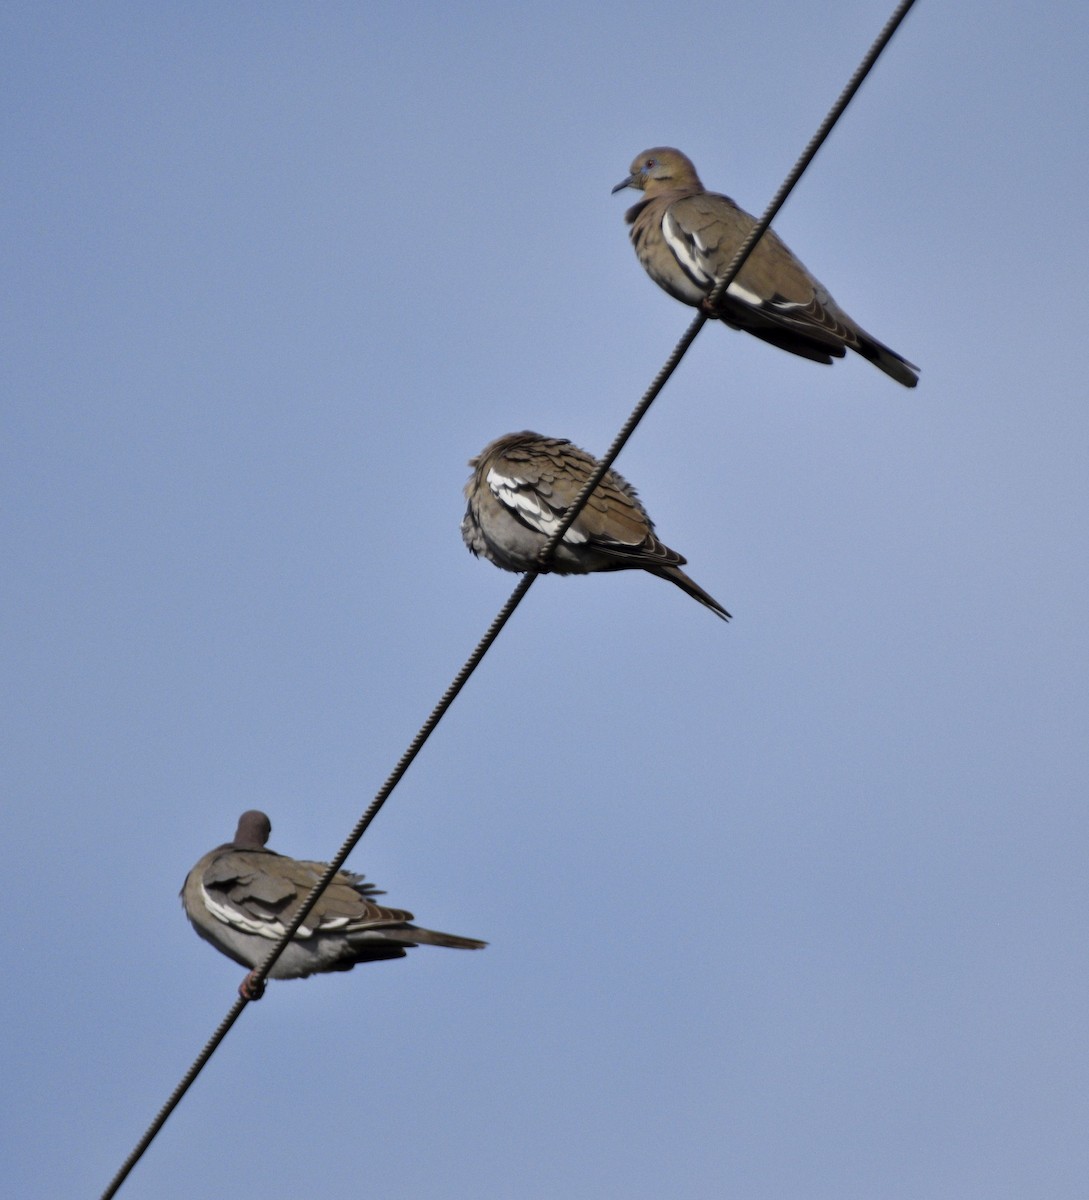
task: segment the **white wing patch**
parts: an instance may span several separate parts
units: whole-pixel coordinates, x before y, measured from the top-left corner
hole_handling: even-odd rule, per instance
[[[278,919],[253,918],[234,906],[222,904],[217,897],[202,886],[201,891],[208,912],[219,921],[236,930],[274,940],[280,938],[287,927]],[[318,932],[324,932],[347,926],[351,922],[349,917],[338,917],[320,923],[317,928]],[[293,936],[297,939],[305,939],[314,935],[315,930],[304,923]]]
[[[667,209],[662,222],[662,230],[665,241],[687,277],[697,286],[709,293],[719,280],[709,268],[706,248],[697,234],[687,233]],[[727,293],[734,299],[754,308],[770,309],[783,312],[806,307],[805,303],[779,300],[774,302],[755,293],[734,280],[727,289]]]
[[[789,301],[782,299],[775,300],[762,298],[756,294],[743,288],[735,280],[726,290],[732,296],[742,300],[750,306],[783,313],[808,307],[806,303],[799,301]]]
[[[708,270],[706,262],[706,248],[701,244],[697,235],[686,233],[667,209],[662,222],[662,232],[668,246],[681,267],[694,283],[709,291],[715,283],[714,275]]]
[[[560,518],[544,501],[528,481],[514,477],[503,476],[494,467],[489,469],[486,480],[492,492],[503,505],[517,514],[529,526],[547,537],[551,536],[560,525]],[[565,533],[563,541],[572,544],[581,544],[587,540],[586,535],[573,528]]]
[[[249,917],[233,906],[222,904],[215,895],[202,886],[201,891],[206,907],[211,915],[231,928],[270,939],[277,939],[285,928],[281,922],[255,919]]]
[[[730,296],[741,301],[747,305],[757,308],[765,306],[765,302],[759,295],[745,288],[735,280],[729,286],[726,290]]]

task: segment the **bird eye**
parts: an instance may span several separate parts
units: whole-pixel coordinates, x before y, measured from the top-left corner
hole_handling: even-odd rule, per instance
[[[657,159],[651,158],[646,161],[644,169],[648,170],[652,169],[657,166]]]

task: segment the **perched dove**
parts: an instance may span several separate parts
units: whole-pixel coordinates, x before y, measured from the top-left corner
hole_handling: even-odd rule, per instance
[[[704,303],[756,221],[726,196],[705,190],[690,159],[672,147],[646,149],[632,163],[631,172],[613,191],[630,187],[643,192],[645,197],[627,211],[626,218],[637,256],[651,278],[672,296],[786,351],[824,364],[852,349],[905,387],[917,385],[919,369],[863,330],[838,305],[826,289],[771,230],[764,233],[713,312]]]
[[[233,960],[252,969],[262,961],[285,928],[297,906],[316,883],[326,864],[293,859],[265,848],[272,826],[264,812],[253,810],[242,813],[233,840],[205,854],[187,875],[181,894],[186,914],[199,935]],[[464,949],[482,949],[487,943],[413,926],[411,913],[377,904],[372,897],[383,894],[357,874],[339,870],[269,973],[271,979],[301,978],[319,972],[351,970],[357,963],[404,957],[407,949],[422,944]],[[254,987],[248,975],[238,991],[248,999],[258,999],[264,987]]]
[[[731,614],[680,569],[687,559],[660,542],[634,488],[615,471],[608,471],[558,545],[548,566],[542,566],[537,556],[597,466],[595,458],[567,441],[527,431],[507,435],[492,442],[468,464],[475,469],[465,488],[468,505],[461,527],[463,538],[473,554],[484,557],[505,570],[520,572],[539,569],[565,575],[639,568],[670,581],[727,621]]]

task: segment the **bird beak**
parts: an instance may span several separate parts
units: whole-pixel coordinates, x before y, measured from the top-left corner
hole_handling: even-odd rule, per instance
[[[629,175],[629,176],[612,188],[612,194],[629,187],[636,187],[636,175]]]

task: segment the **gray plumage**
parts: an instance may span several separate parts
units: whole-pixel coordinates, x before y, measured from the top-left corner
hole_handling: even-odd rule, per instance
[[[651,278],[675,298],[793,354],[827,365],[851,348],[905,387],[917,385],[919,369],[869,334],[854,322],[771,229],[764,233],[714,311],[707,310],[706,299],[757,221],[726,196],[706,191],[689,158],[672,147],[659,147],[644,151],[633,161],[630,174],[613,191],[629,187],[643,192],[645,197],[627,211],[626,217],[637,256]]]
[[[186,914],[198,934],[234,961],[252,968],[260,963],[325,868],[325,863],[293,859],[265,848],[272,827],[267,815],[252,809],[241,815],[234,838],[203,856],[187,875],[181,894]],[[403,957],[408,948],[421,944],[479,950],[487,943],[414,926],[412,913],[378,904],[372,897],[383,894],[357,874],[339,870],[270,971],[270,979],[301,978],[317,972],[349,970],[358,963]]]
[[[657,539],[653,525],[633,487],[615,471],[609,470],[557,547],[548,567],[542,567],[537,557],[598,464],[594,457],[566,441],[527,431],[505,435],[489,444],[469,465],[475,469],[464,490],[468,503],[461,527],[463,538],[471,552],[508,571],[523,572],[534,569],[561,574],[578,574],[640,568],[671,582],[727,621],[731,615],[680,568],[687,560]]]

